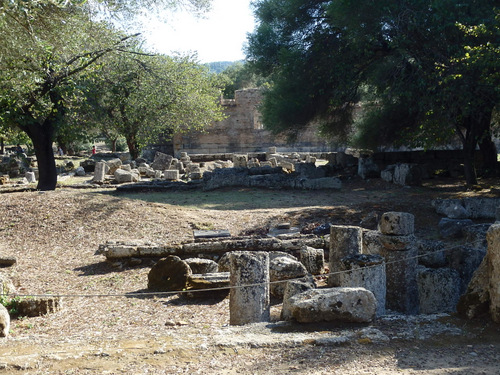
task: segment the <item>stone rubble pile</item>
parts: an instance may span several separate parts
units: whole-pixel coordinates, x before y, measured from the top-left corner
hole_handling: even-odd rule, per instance
[[[135,183],[146,179],[156,186],[160,183],[200,182],[206,191],[228,186],[242,186],[308,189],[321,189],[325,188],[340,189],[341,183],[339,179],[331,174],[331,169],[323,166],[315,167],[316,158],[310,155],[301,155],[296,153],[288,155],[277,154],[274,147],[266,155],[267,160],[261,161],[256,158],[251,158],[247,155],[232,155],[232,160],[217,160],[210,162],[193,162],[187,153],[182,152],[179,159],[160,152],[156,152],[153,162],[149,165],[145,159],[127,160],[127,154],[123,154],[121,158],[97,161],[91,160],[81,164],[85,171],[92,170],[94,174],[92,182],[96,184],[114,183],[118,184],[129,183]]]
[[[447,248],[440,240],[419,240],[414,234],[414,215],[402,212],[386,212],[381,217],[377,230],[368,230],[361,227],[330,225],[330,235],[325,238],[299,235],[267,238],[213,238],[172,246],[161,246],[145,243],[108,242],[100,247],[99,253],[114,261],[126,257],[164,257],[150,270],[148,288],[155,290],[178,292],[184,290],[187,297],[199,296],[224,297],[229,293],[233,300],[230,304],[231,324],[238,325],[269,320],[269,300],[270,296],[283,300],[281,319],[303,322],[337,321],[354,322],[368,322],[391,311],[409,314],[431,314],[449,312],[461,311],[470,317],[489,311],[494,319],[499,319],[500,299],[496,290],[499,283],[495,254],[500,252],[500,225],[493,225],[488,230],[488,256],[481,262],[486,252],[482,238],[486,230],[474,231],[469,236],[476,242],[475,247],[465,245]],[[324,252],[329,251],[329,271],[327,287],[317,287],[314,276],[325,272]],[[458,302],[468,285],[467,293]],[[218,288],[217,293],[206,289]],[[474,278],[469,284],[475,270]]]

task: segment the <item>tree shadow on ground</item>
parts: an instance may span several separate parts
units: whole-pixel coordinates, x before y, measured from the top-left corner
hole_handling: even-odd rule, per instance
[[[134,269],[151,268],[157,260],[153,260],[152,258],[142,259],[142,262],[139,264],[130,264],[134,261],[131,259],[116,259],[116,265],[108,261],[103,261],[74,268],[73,270],[79,272],[78,276],[89,276],[102,275],[110,273],[122,272],[127,270]]]

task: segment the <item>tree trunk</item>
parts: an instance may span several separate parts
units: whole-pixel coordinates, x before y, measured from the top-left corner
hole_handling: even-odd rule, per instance
[[[127,136],[126,139],[127,144],[132,161],[133,160],[137,159],[139,156],[139,148],[136,141],[135,140],[135,136]]]
[[[480,118],[478,126],[480,128],[478,144],[481,152],[482,158],[482,168],[484,174],[495,173],[498,167],[497,156],[497,149],[495,144],[492,139],[491,128],[491,122],[492,114],[491,110],[489,115],[486,113]]]
[[[477,185],[477,177],[475,168],[474,163],[475,151],[475,147],[470,147],[464,146],[463,150],[464,158],[464,170],[466,182],[468,186]]]
[[[42,124],[34,122],[25,126],[26,132],[32,141],[37,159],[39,174],[39,179],[37,189],[44,191],[51,190],[55,190],[57,183],[57,173],[53,149],[53,126],[51,121],[47,120]]]
[[[117,152],[116,151],[117,138],[115,138],[111,140],[112,150],[113,153]]]
[[[4,139],[2,136],[0,139],[0,153],[3,154],[5,153],[4,143]]]

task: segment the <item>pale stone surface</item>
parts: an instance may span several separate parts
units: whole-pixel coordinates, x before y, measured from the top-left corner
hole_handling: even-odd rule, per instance
[[[341,271],[341,259],[347,256],[362,253],[362,228],[354,226],[346,226],[332,225],[330,228],[330,248],[329,259],[330,273],[328,280],[328,286],[340,286],[339,278],[336,272]]]
[[[270,285],[270,291],[273,296],[277,298],[283,298],[284,290],[287,282],[282,280],[295,279],[300,278],[307,275],[307,271],[304,265],[295,259],[288,257],[280,256],[271,260],[269,264],[269,272],[271,284]],[[276,281],[284,281],[278,283]]]
[[[163,175],[164,179],[169,180],[174,180],[174,181],[179,179],[179,170],[165,170]]]
[[[126,171],[131,172],[132,170],[132,168],[130,164],[122,164],[119,168]]]
[[[127,171],[119,168],[114,172],[114,176],[115,180],[119,183],[134,182],[138,182],[140,178],[138,174],[137,174],[132,171]]]
[[[303,280],[292,280],[287,282],[285,288],[284,292],[282,309],[281,314],[281,320],[292,320],[291,303],[291,298],[296,295],[311,289],[314,289],[316,286],[313,279],[309,279]]]
[[[341,271],[346,271],[338,274],[339,282],[341,287],[361,287],[371,291],[374,295],[377,302],[376,315],[381,316],[385,314],[386,296],[386,272],[384,258],[379,255],[354,254],[346,257],[341,260]]]
[[[188,278],[192,273],[191,269],[187,263],[176,256],[168,256],[168,257],[160,260],[152,267],[148,275],[148,289],[160,291],[182,291],[187,285]]]
[[[93,181],[97,183],[103,183],[105,178],[105,176],[109,168],[107,164],[103,162],[97,162],[95,166],[94,173]]]
[[[122,165],[122,161],[118,158],[114,158],[116,159],[112,159],[106,162],[109,168],[108,170],[108,174],[113,175],[116,170]]]
[[[209,259],[197,258],[189,258],[184,260],[190,267],[192,271],[193,274],[197,274],[216,273],[218,272],[218,264],[214,261]]]
[[[234,167],[235,168],[246,168],[248,164],[248,155],[233,155],[233,159],[232,159]]]
[[[418,271],[419,308],[420,314],[430,314],[455,312],[460,296],[460,276],[456,270],[449,268],[444,268],[432,269],[419,266]]]
[[[25,177],[28,183],[32,183],[36,182],[36,180],[35,173],[33,172],[26,172],[25,175]]]
[[[85,176],[86,173],[84,168],[80,166],[81,167],[76,168],[75,173],[78,176]]]
[[[363,288],[330,288],[326,289],[314,289],[303,292],[290,298],[290,309],[292,318],[301,323],[320,322],[334,322],[332,321],[364,323],[370,322],[374,319],[376,312],[376,300],[373,293]]]
[[[500,224],[495,224],[490,227],[487,234],[488,246],[488,254],[487,252],[488,260],[489,285],[490,305],[490,314],[493,321],[500,323]]]
[[[422,175],[421,167],[416,164],[410,164],[402,163],[404,164],[399,164],[395,167],[393,179],[394,183],[403,186],[417,186],[421,185]]]
[[[156,152],[155,155],[154,160],[151,166],[153,169],[158,170],[166,170],[170,168],[173,157],[170,155],[159,152]]]
[[[230,294],[230,325],[241,325],[251,323],[261,322],[270,320],[269,268],[269,254],[261,252],[252,252],[239,251],[230,253],[230,283],[231,287]]]
[[[1,304],[0,305],[0,337],[6,337],[9,335],[10,325],[10,316],[6,308]]]
[[[318,249],[306,246],[305,246],[300,249],[300,261],[305,267],[308,272],[313,275],[318,275],[322,273],[324,269],[325,264],[324,259],[324,249]]]
[[[391,235],[396,235],[403,236],[410,235],[414,233],[414,223],[415,219],[413,214],[402,212],[387,212],[383,214],[379,223],[379,230],[382,234]]]

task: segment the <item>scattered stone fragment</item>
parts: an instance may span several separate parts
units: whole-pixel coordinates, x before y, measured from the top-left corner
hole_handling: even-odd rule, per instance
[[[1,304],[0,305],[0,337],[6,337],[9,335],[10,325],[10,316],[6,308]]]
[[[185,289],[187,285],[188,278],[192,273],[191,269],[187,263],[176,256],[169,256],[160,260],[153,266],[148,275],[148,289],[159,291],[181,291]]]
[[[297,294],[290,298],[290,309],[292,317],[297,321],[302,323],[323,322],[348,322],[365,323],[370,322],[374,319],[376,312],[376,300],[373,293],[363,288],[328,288],[326,289],[313,289]]]
[[[197,258],[189,258],[184,260],[189,266],[191,269],[193,274],[201,274],[214,273],[218,272],[218,264],[214,261],[209,259]]]

